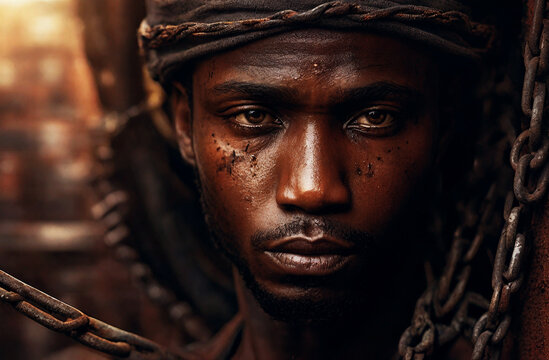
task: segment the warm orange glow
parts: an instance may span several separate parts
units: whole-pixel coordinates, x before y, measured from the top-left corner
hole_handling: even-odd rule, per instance
[[[67,3],[71,1],[69,0],[0,0],[0,6],[13,6],[17,7],[24,6],[31,4],[42,3]]]
[[[56,193],[70,187],[85,186],[91,167],[89,130],[100,113],[95,87],[85,56],[82,33],[83,25],[76,14],[76,0],[0,0],[0,132],[8,141],[0,142],[0,218],[12,208],[26,206],[33,209],[41,201],[45,203]],[[67,210],[75,203],[88,201],[81,195],[67,198]],[[36,179],[42,184],[38,186],[32,183]],[[43,172],[38,178],[36,172]],[[45,187],[42,182],[51,184]]]
[[[81,65],[86,63],[82,40],[82,24],[76,13],[75,0],[0,0],[0,91],[6,91],[10,97],[19,92],[45,99],[53,93],[65,93],[66,100],[73,103],[79,112],[86,113],[92,118],[97,116],[97,105],[89,69]],[[78,89],[68,88],[78,86]]]

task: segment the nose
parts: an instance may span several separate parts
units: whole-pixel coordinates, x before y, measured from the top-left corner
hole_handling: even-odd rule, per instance
[[[282,157],[280,163],[281,168],[276,193],[277,205],[287,210],[298,210],[310,213],[322,213],[341,212],[348,208],[351,202],[351,193],[345,180],[345,172],[335,145],[334,135],[328,126],[310,122],[300,128],[291,130],[287,146],[282,152]]]

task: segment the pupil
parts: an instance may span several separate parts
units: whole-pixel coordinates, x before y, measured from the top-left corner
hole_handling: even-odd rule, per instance
[[[384,120],[384,116],[381,112],[373,110],[368,113],[369,118],[375,123],[378,124],[382,121]]]
[[[265,115],[263,112],[255,110],[250,110],[245,113],[246,119],[248,121],[251,123],[258,124],[265,120]]]
[[[261,116],[260,112],[253,110],[248,112],[248,116],[253,119],[257,119],[261,117]]]

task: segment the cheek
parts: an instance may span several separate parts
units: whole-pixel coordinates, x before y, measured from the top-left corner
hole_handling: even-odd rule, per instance
[[[276,152],[267,150],[257,151],[257,145],[251,140],[236,139],[218,128],[216,129],[205,121],[198,123],[193,132],[194,147],[202,189],[202,195],[209,211],[215,215],[216,221],[225,229],[227,234],[236,234],[240,237],[249,237],[253,232],[252,214],[260,213],[262,209],[269,199],[270,190],[274,187],[272,172],[269,164],[274,161],[269,157]]]
[[[350,183],[353,190],[354,209],[361,209],[362,214],[361,219],[364,227],[383,232],[392,222],[397,220],[402,211],[411,210],[407,205],[414,197],[420,195],[426,183],[427,176],[432,170],[434,158],[434,131],[430,120],[419,124],[415,124],[405,131],[393,137],[374,139],[369,140],[361,154],[357,157],[353,157],[354,172],[350,175]]]

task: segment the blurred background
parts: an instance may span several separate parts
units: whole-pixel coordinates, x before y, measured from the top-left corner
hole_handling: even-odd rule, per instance
[[[211,257],[211,245],[206,238],[189,169],[182,164],[172,139],[170,124],[162,108],[162,93],[148,81],[138,55],[136,30],[145,13],[142,0],[0,0],[0,269],[5,271],[100,320],[150,338],[173,349],[194,340],[205,339],[233,314],[235,308],[228,268],[223,261]],[[107,357],[77,345],[71,340],[35,324],[6,305],[0,303],[0,359],[102,359]]]

